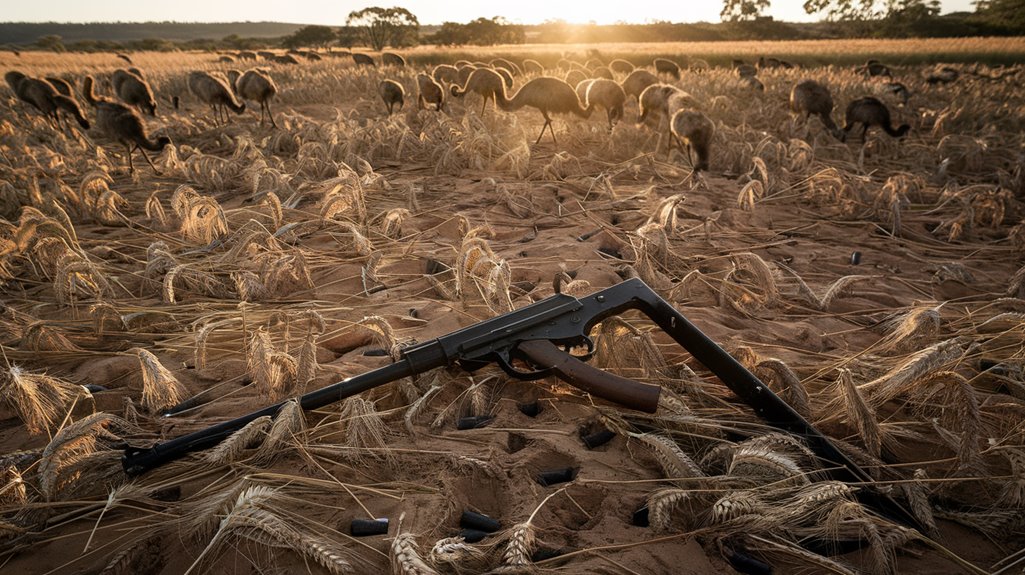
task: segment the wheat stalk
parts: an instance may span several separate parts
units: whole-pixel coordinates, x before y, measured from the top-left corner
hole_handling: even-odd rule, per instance
[[[843,403],[845,412],[849,421],[856,427],[868,451],[876,457],[880,456],[882,441],[882,434],[874,411],[866,402],[853,382],[853,378],[850,369],[840,368],[837,383],[839,390],[839,395]]]
[[[143,381],[142,398],[142,405],[151,412],[155,412],[165,408],[173,406],[181,402],[187,392],[185,388],[171,372],[163,366],[157,357],[150,352],[139,348],[131,350],[138,356]]]
[[[11,365],[0,382],[0,400],[14,410],[25,425],[29,433],[35,434],[50,430],[63,416],[68,403],[85,392],[83,388],[46,375],[29,373],[18,366]]]
[[[877,345],[873,350],[877,353],[906,353],[921,343],[934,337],[939,331],[941,320],[939,311],[941,306],[932,307],[918,307],[904,314],[900,321],[896,321],[893,330],[883,339]]]
[[[686,454],[680,448],[673,440],[662,435],[651,433],[643,434],[629,433],[630,436],[640,440],[653,452],[666,477],[672,478],[703,477],[704,473],[696,463]]]
[[[353,453],[376,453],[376,449],[385,446],[387,442],[388,428],[373,402],[357,396],[346,399],[342,407],[338,420],[345,425],[345,436],[344,445],[353,449]]]
[[[287,445],[296,441],[297,436],[303,433],[305,426],[305,420],[302,408],[296,399],[292,399],[284,403],[274,418],[273,422],[265,440],[253,457],[258,461],[268,463],[280,456],[283,448]]]
[[[730,476],[746,476],[769,482],[779,481],[790,484],[801,485],[808,483],[808,479],[798,465],[789,456],[767,448],[759,448],[747,446],[741,446],[733,455],[728,471]]]
[[[904,393],[921,377],[934,371],[938,368],[958,360],[964,356],[966,350],[961,340],[956,338],[943,341],[918,352],[884,375],[861,386],[861,390],[866,394],[872,405],[878,407]]]
[[[391,575],[440,575],[430,566],[420,557],[418,545],[414,536],[408,532],[399,532],[393,540],[390,547]],[[400,515],[398,529],[401,530],[401,524],[404,518],[404,513]]]
[[[12,465],[7,465],[0,474],[0,507],[4,507],[20,505],[24,504],[27,500],[27,491],[21,474],[16,466]]]
[[[261,416],[250,422],[240,429],[234,432],[227,438],[205,454],[204,459],[209,463],[219,465],[229,464],[238,461],[247,449],[251,449],[259,445],[271,427],[272,423],[270,416]]]
[[[432,548],[428,556],[431,563],[436,564],[450,565],[458,572],[463,568],[479,568],[486,557],[485,553],[479,549],[466,543],[464,537],[449,537],[438,540]]]
[[[108,427],[120,423],[114,415],[100,412],[90,415],[66,426],[58,432],[43,450],[37,470],[37,474],[41,492],[47,500],[51,500],[68,480],[66,471],[77,462],[94,453],[99,439],[116,441],[120,438],[108,431]]]
[[[297,373],[297,366],[294,359],[283,352],[276,349],[271,340],[270,334],[260,327],[251,334],[247,351],[247,363],[249,371],[260,393],[273,399],[279,398],[291,388]]]
[[[671,524],[673,511],[682,503],[686,501],[690,498],[690,492],[686,490],[669,488],[656,491],[649,495],[647,501],[647,505],[649,512],[649,520],[653,528],[658,531],[664,531],[668,530]]]

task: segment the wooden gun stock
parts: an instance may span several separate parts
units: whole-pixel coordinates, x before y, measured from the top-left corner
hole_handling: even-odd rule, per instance
[[[590,394],[629,408],[654,414],[657,409],[661,386],[633,381],[593,367],[564,352],[547,340],[532,340],[523,342],[517,346],[518,350],[539,368],[550,369],[562,380]]]

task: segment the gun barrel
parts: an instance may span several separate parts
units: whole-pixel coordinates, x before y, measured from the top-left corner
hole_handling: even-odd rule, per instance
[[[264,416],[275,416],[285,403],[283,401],[260,410],[147,448],[128,447],[121,460],[127,476],[135,476],[166,463],[176,460],[188,453],[212,447],[257,418]],[[414,372],[408,361],[401,361],[388,365],[306,394],[297,399],[304,410],[316,409],[396,380],[413,375]]]

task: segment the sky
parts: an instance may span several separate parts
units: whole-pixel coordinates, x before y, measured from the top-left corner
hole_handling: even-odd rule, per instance
[[[719,21],[720,2],[684,2],[680,0],[645,0],[632,7],[632,13],[622,9],[626,3],[609,1],[573,2],[562,0],[513,0],[500,7],[476,0],[400,0],[394,3],[384,0],[366,2],[338,0],[238,0],[231,2],[203,0],[167,0],[157,1],[135,0],[48,0],[44,1],[0,0],[0,18],[9,22],[114,22],[178,21],[195,22],[271,21],[309,24],[342,25],[349,12],[369,6],[403,6],[417,16],[421,24],[439,24],[444,21],[465,22],[481,17],[503,16],[515,23],[532,24],[551,19],[561,19],[571,22],[595,22],[605,24],[620,21],[639,23],[654,20],[666,20],[676,22]],[[811,21],[819,18],[805,14],[802,0],[772,0],[768,15],[787,21]],[[973,10],[972,0],[941,0],[942,13]]]

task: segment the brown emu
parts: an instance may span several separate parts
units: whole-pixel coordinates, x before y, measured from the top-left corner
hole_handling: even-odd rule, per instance
[[[666,74],[672,77],[676,80],[680,80],[680,69],[678,64],[670,60],[662,58],[656,58],[653,62],[655,69],[658,74]]]
[[[379,94],[387,107],[389,116],[393,113],[393,108],[397,103],[400,111],[404,104],[404,99],[405,93],[401,84],[393,80],[387,79],[380,82],[378,89]]]
[[[611,71],[620,74],[627,75],[634,71],[635,67],[632,63],[622,59],[615,59],[610,62],[608,66]]]
[[[219,122],[222,108],[225,122],[228,121],[227,108],[241,115],[245,110],[245,104],[238,102],[231,90],[223,79],[201,71],[193,71],[188,76],[187,81],[190,91],[202,101],[211,106],[215,115],[215,122]]]
[[[842,139],[839,130],[831,116],[834,106],[833,100],[828,88],[812,80],[806,80],[793,87],[790,96],[790,108],[792,112],[799,114],[803,113],[806,119],[813,114],[819,116],[826,127],[836,138]]]
[[[571,70],[564,76],[564,81],[568,84],[572,86],[579,85],[583,81],[589,79],[589,76],[584,71],[580,70]]]
[[[146,81],[141,75],[128,70],[119,69],[114,72],[111,78],[115,93],[120,100],[130,106],[134,106],[143,112],[155,117],[157,105],[152,90]]]
[[[485,111],[488,98],[495,99],[497,104],[499,94],[504,98],[505,94],[504,81],[501,75],[494,70],[487,68],[478,68],[472,70],[462,87],[455,85],[451,86],[451,93],[454,97],[461,98],[469,91],[475,92],[483,97],[483,102],[481,114],[483,115]]]
[[[459,73],[458,69],[454,66],[446,64],[441,64],[434,68],[431,75],[436,82],[441,83],[447,83],[451,84],[458,82]]]
[[[427,104],[434,104],[436,110],[441,111],[444,105],[444,90],[441,85],[425,73],[419,73],[416,78],[418,89],[418,109],[425,108]]]
[[[642,69],[637,69],[630,73],[627,77],[621,84],[627,96],[639,100],[641,94],[645,89],[651,85],[659,83],[658,78],[649,71]]]
[[[390,52],[383,52],[381,55],[382,64],[388,66],[405,67],[406,63],[405,59],[401,55]]]
[[[363,66],[376,67],[376,63],[373,58],[369,55],[361,53],[355,53],[355,52],[350,55],[356,67]]]
[[[847,107],[845,116],[846,124],[843,130],[843,138],[844,142],[848,133],[858,123],[862,124],[861,141],[865,141],[868,128],[874,125],[882,128],[886,133],[895,138],[903,138],[911,128],[909,124],[904,124],[897,128],[893,128],[889,111],[885,104],[876,98],[869,96],[852,101]]]
[[[645,89],[639,99],[639,108],[640,112],[638,122],[643,124],[654,125],[654,129],[659,135],[659,139],[656,145],[656,153],[664,137],[666,142],[666,153],[669,154],[672,137],[670,122],[676,111],[686,107],[697,108],[699,103],[688,93],[674,86],[666,84],[654,84]]]
[[[715,131],[714,123],[704,114],[694,109],[685,108],[678,111],[673,115],[671,122],[671,132],[678,146],[682,148],[681,143],[686,146],[687,156],[695,171],[709,170],[709,159],[711,142]],[[691,152],[692,148],[696,153],[698,160],[695,165]]]
[[[62,124],[57,110],[63,110],[74,117],[83,129],[89,129],[89,123],[83,114],[76,101],[57,92],[53,85],[44,80],[27,76],[17,71],[10,71],[5,74],[5,80],[18,98],[24,102],[30,104],[42,113],[53,126],[58,127]]]
[[[521,68],[513,62],[504,58],[494,58],[489,63],[490,66],[496,68],[501,67],[507,70],[515,76],[522,75],[523,72]]]
[[[83,92],[87,102],[96,108],[97,116],[97,124],[101,131],[111,138],[116,140],[124,145],[128,151],[127,155],[130,173],[134,173],[134,165],[132,159],[132,152],[138,148],[154,171],[159,173],[147,154],[146,150],[158,152],[163,150],[171,141],[166,135],[153,140],[149,138],[144,124],[140,116],[131,108],[125,105],[106,98],[96,97],[94,90],[94,81],[91,76],[87,76],[84,81]]]
[[[506,111],[515,111],[525,106],[529,106],[538,109],[542,114],[546,121],[535,143],[538,144],[543,136],[545,129],[549,129],[553,138],[553,142],[557,145],[556,139],[549,114],[554,113],[572,113],[585,119],[589,117],[593,109],[593,104],[583,108],[573,87],[558,78],[548,77],[540,77],[529,81],[510,99],[506,98],[503,90],[495,95],[497,106]]]
[[[607,113],[607,117],[610,131],[623,117],[626,95],[621,86],[613,80],[607,79],[594,79],[589,85],[582,100],[588,107],[597,106],[604,108]]]
[[[512,75],[508,70],[502,67],[492,67],[503,79],[503,81],[507,89],[512,88],[513,84],[513,80]]]
[[[543,65],[539,62],[533,59],[524,59],[522,63],[522,67],[525,73],[528,74],[540,75],[544,73],[545,69]]]
[[[256,69],[249,69],[233,81],[233,86],[238,97],[244,100],[252,100],[260,103],[260,124],[263,125],[265,112],[273,127],[277,128],[270,106],[270,101],[276,96],[277,88],[272,78],[268,74]]]
[[[74,99],[74,91],[70,83],[61,78],[51,76],[45,78],[57,91],[61,95]]]

